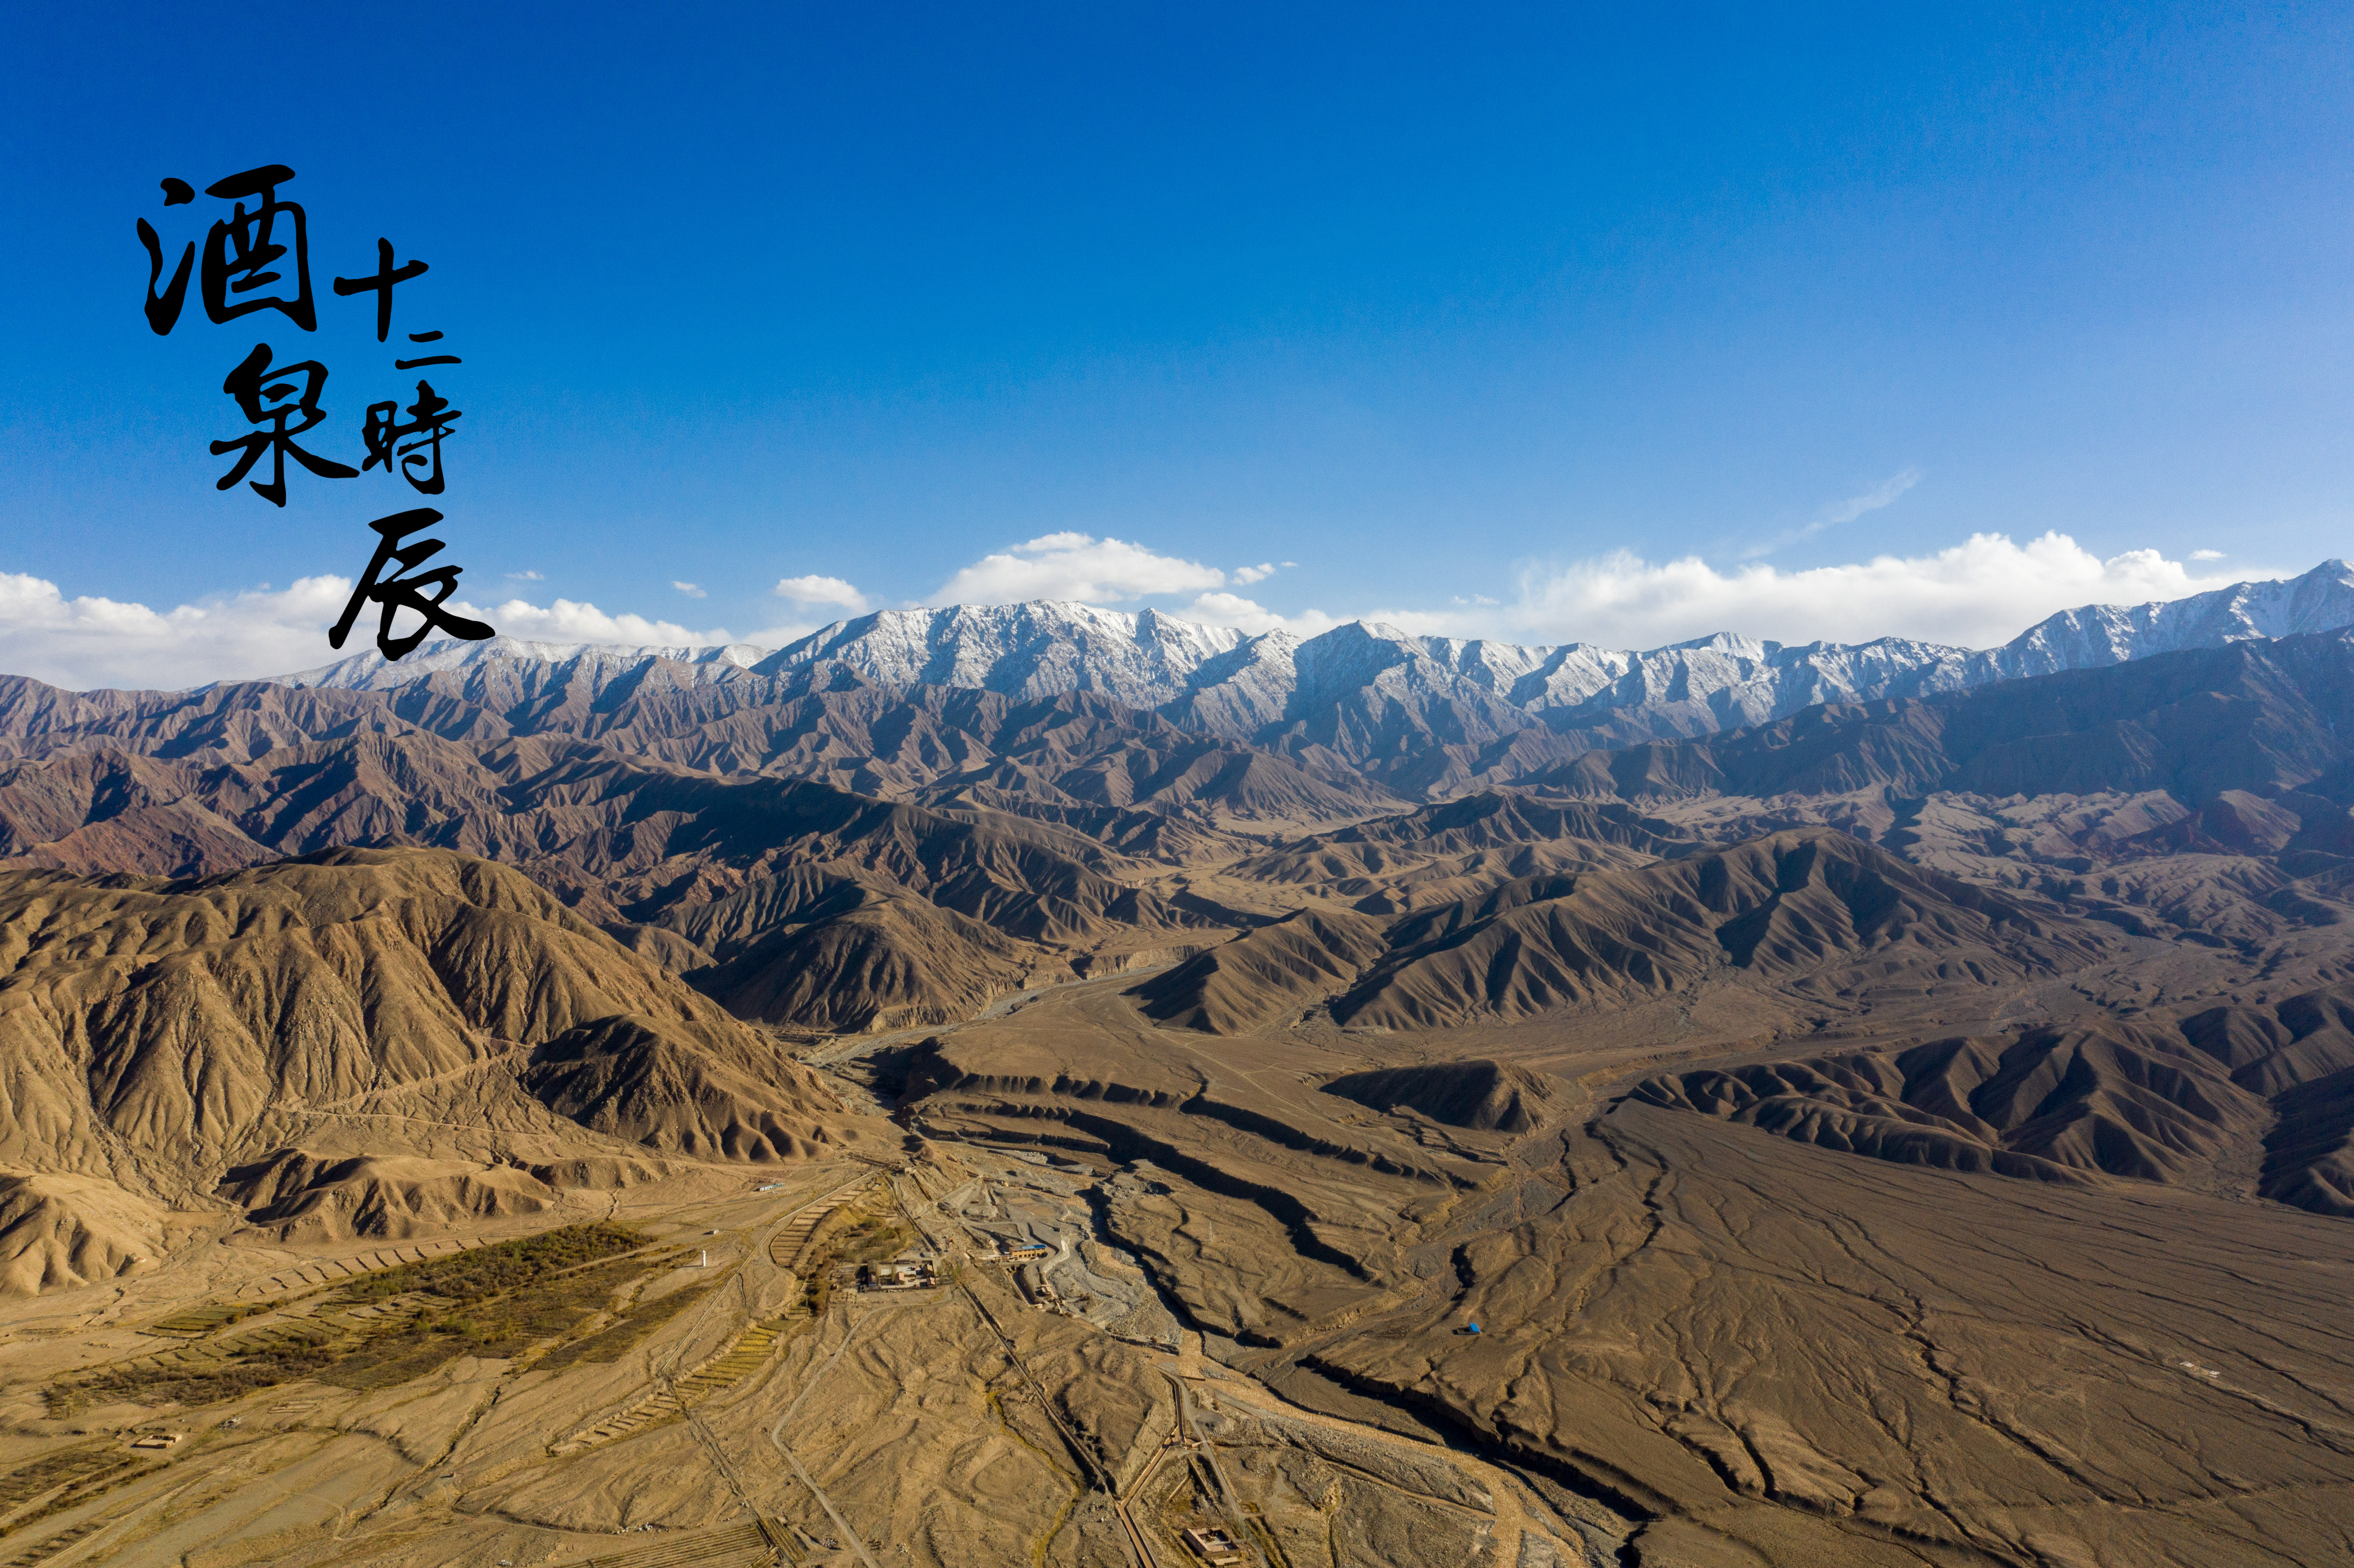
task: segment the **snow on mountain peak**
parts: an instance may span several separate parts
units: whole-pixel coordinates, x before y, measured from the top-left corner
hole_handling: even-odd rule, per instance
[[[1642,652],[1418,636],[1384,623],[1355,621],[1308,639],[1279,630],[1252,635],[1149,609],[1130,613],[1062,600],[878,611],[838,622],[775,652],[749,646],[663,648],[538,642],[504,637],[479,643],[435,642],[393,666],[370,651],[280,682],[384,690],[444,672],[472,679],[504,667],[567,665],[599,689],[654,659],[669,661],[690,683],[770,677],[786,694],[847,674],[884,686],[938,685],[983,689],[1026,700],[1086,691],[1214,735],[1265,743],[1279,734],[1320,744],[1372,744],[1367,736],[1415,734],[1477,746],[1520,729],[1539,728],[1598,745],[1701,733],[1771,720],[1819,702],[1914,696],[2253,638],[2327,630],[2354,623],[2354,567],[2335,558],[2294,579],[2248,582],[2182,599],[2134,606],[2087,606],[2053,615],[2000,648],[1978,652],[1893,637],[1866,643],[1790,645],[1725,632]]]
[[[1008,605],[880,611],[826,628],[762,659],[753,667],[762,674],[791,679],[822,661],[847,666],[877,683],[971,686],[1028,698],[1091,690],[1133,708],[1155,708],[1189,690],[1187,676],[1245,640],[1242,632],[1181,620],[1157,611],[1124,612],[1063,601],[1033,601]]]
[[[672,646],[544,641],[501,636],[479,641],[434,641],[396,664],[387,661],[372,647],[313,670],[269,678],[269,683],[288,686],[387,691],[442,673],[468,673],[507,663],[578,664],[610,678],[655,658],[687,666],[705,679],[723,678],[726,672],[748,670],[769,651],[751,644]]]

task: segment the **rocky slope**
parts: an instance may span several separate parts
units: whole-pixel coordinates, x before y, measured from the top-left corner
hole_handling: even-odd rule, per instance
[[[1590,756],[1519,780],[1525,789],[1650,800],[1689,795],[1831,795],[1874,788],[1914,798],[1946,789],[2003,796],[2162,790],[2194,807],[2232,789],[2275,795],[2318,782],[2328,790],[2350,757],[2339,727],[2354,724],[2354,630],[2156,656],[2128,664],[2023,680],[1928,698],[1828,705],[1777,721],[1701,741],[1652,743]]]
[[[1165,1024],[1220,1033],[1248,1033],[1316,1004],[1344,1026],[1426,1030],[1629,1005],[1728,974],[1801,996],[1845,994],[1866,981],[1882,989],[1993,986],[2058,976],[2110,955],[2117,946],[2109,928],[2054,913],[2034,914],[2016,900],[1927,872],[1845,833],[1818,828],[1757,839],[1726,849],[1699,849],[1642,868],[1527,876],[1458,903],[1429,905],[1385,924],[1361,915],[1302,913],[1218,946],[1139,989],[1144,1012]]]
[[[2211,1162],[2232,1138],[2263,1140],[2260,1194],[2325,1214],[2354,1216],[2354,1033],[2346,1025],[2354,1005],[2339,987],[2260,1007],[2230,1004],[2160,1023],[2106,1020],[2070,1028],[2032,1027],[2006,1039],[1947,1038],[1897,1051],[1820,1056],[1652,1078],[1633,1090],[1640,1102],[1708,1115],[1822,1147],[1905,1163],[2051,1181],[2077,1181],[2089,1171],[2166,1182]]]
[[[373,1153],[427,1153],[447,1142],[441,1128],[478,1127],[455,1141],[476,1153],[536,1146],[551,1160],[569,1151],[581,1127],[653,1151],[764,1159],[796,1158],[844,1137],[839,1102],[810,1074],[699,993],[621,948],[515,871],[441,851],[344,849],[184,884],[26,870],[0,874],[0,1095],[12,1110],[0,1132],[0,1164],[102,1179],[156,1199],[200,1207],[228,1171],[288,1146],[324,1149],[355,1139]],[[265,1202],[282,1207],[289,1193],[281,1181]]]
[[[301,688],[396,690],[429,674],[468,676],[538,664],[566,665],[599,685],[628,683],[651,663],[679,664],[669,679],[729,686],[757,676],[794,695],[849,682],[981,689],[1025,700],[1094,693],[1127,708],[1155,711],[1189,729],[1283,752],[1314,765],[1333,757],[1413,794],[1498,779],[1496,766],[1652,738],[1697,736],[1770,721],[1821,703],[1924,695],[2235,641],[2334,630],[2354,622],[2354,567],[2334,559],[2293,580],[2244,583],[2173,602],[2081,608],[2051,617],[1999,648],[1978,652],[1889,637],[1863,644],[1782,644],[1726,633],[1638,653],[1575,644],[1531,646],[1413,635],[1377,623],[1353,622],[1305,640],[1281,630],[1255,635],[1186,622],[1154,610],[1130,614],[1057,602],[880,612],[836,624],[764,657],[748,649],[595,649],[508,641],[434,649],[393,667],[369,653],[281,680]]]
[[[342,844],[434,846],[515,865],[639,953],[762,1021],[832,1030],[947,1021],[1108,954],[1210,946],[1309,905],[1375,919],[1477,906],[1510,885],[1532,904],[1544,879],[1641,868],[1759,834],[1831,826],[1951,875],[2020,891],[2135,933],[2249,944],[2338,918],[2340,872],[2353,873],[2354,631],[2197,650],[1925,698],[1833,705],[1716,736],[1588,753],[1494,789],[1415,810],[1330,758],[1321,772],[1081,694],[1024,702],[970,689],[855,687],[776,702],[752,673],[699,684],[668,665],[645,666],[627,691],[557,665],[482,665],[387,694],[249,686],[191,694],[64,694],[21,681],[0,683],[0,741],[27,754],[0,766],[0,864],[197,877]],[[1218,1002],[1211,1014],[1258,1018],[1261,1008]],[[1301,927],[1253,938],[1280,948]]]

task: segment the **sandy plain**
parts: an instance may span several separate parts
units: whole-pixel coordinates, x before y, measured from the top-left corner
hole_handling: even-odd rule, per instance
[[[1156,1300],[1143,1270],[1088,1235],[1072,1175],[1020,1157],[926,1144],[894,1167],[852,1160],[748,1177],[740,1167],[692,1171],[619,1194],[579,1194],[569,1229],[620,1224],[632,1232],[595,1311],[513,1354],[425,1356],[417,1366],[367,1368],[357,1352],[316,1375],[182,1405],[59,1397],[81,1379],[173,1354],[229,1356],[240,1342],[335,1311],[348,1283],[524,1241],[514,1226],[421,1245],[331,1249],[202,1247],[126,1283],[10,1303],[0,1340],[0,1378],[10,1390],[0,1466],[55,1484],[5,1498],[11,1563],[443,1564],[907,1562],[1190,1562],[1179,1534],[1188,1524],[1234,1528],[1266,1558],[1292,1563],[1513,1562],[1581,1561],[1577,1547],[1522,1526],[1522,1508],[1542,1506],[1478,1458],[1346,1417],[1304,1410],[1247,1374],[1208,1360]],[[1123,1281],[1152,1314],[1147,1340],[1113,1337],[1075,1307],[1042,1310],[997,1255],[1009,1236],[1070,1229],[1080,1278]],[[812,1313],[806,1275],[840,1272],[864,1234],[890,1251],[940,1259],[940,1285],[904,1291],[832,1289]],[[787,1327],[730,1379],[665,1399],[766,1324]],[[226,1308],[244,1314],[190,1332]]]

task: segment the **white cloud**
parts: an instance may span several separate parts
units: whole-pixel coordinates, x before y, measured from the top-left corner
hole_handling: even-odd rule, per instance
[[[325,632],[348,602],[352,580],[330,575],[302,578],[283,591],[261,589],[214,596],[161,612],[145,605],[95,597],[67,598],[55,583],[27,575],[0,572],[0,673],[20,674],[67,688],[178,689],[216,681],[260,678],[314,668],[364,649],[374,636],[378,612],[367,606],[341,652],[328,646]],[[546,609],[515,599],[487,609],[452,599],[452,611],[487,620],[508,636],[555,641],[688,645],[733,641],[725,627],[699,630],[632,614],[609,615],[593,606],[559,599]]]
[[[1226,574],[1196,562],[1160,555],[1139,545],[1068,531],[1038,536],[1002,554],[991,554],[955,573],[929,600],[934,604],[1017,602],[1036,599],[1119,602],[1145,597],[1221,588]]]
[[[559,599],[545,609],[520,599],[509,599],[488,610],[452,601],[452,608],[461,613],[488,621],[502,634],[521,639],[557,641],[671,645],[713,645],[736,641],[725,627],[695,630],[677,623],[629,613],[611,616],[592,604]]]
[[[866,597],[847,581],[834,577],[809,575],[779,580],[774,589],[775,595],[801,603],[836,605],[856,613],[864,612],[869,605]]]
[[[1247,566],[1235,569],[1231,575],[1232,581],[1240,586],[1249,586],[1264,580],[1273,576],[1278,568],[1273,563],[1263,563],[1257,566]]]
[[[1247,599],[1229,592],[1216,591],[1203,594],[1173,613],[1181,619],[1234,628],[1254,634],[1280,630],[1306,638],[1343,623],[1341,620],[1312,609],[1289,617],[1275,613]]]
[[[504,574],[510,580],[544,581],[543,575],[535,569]]]
[[[1921,556],[1883,556],[1863,562],[1786,572],[1760,563],[1722,573],[1696,556],[1654,564],[1626,551],[1565,565],[1523,567],[1516,600],[1490,610],[1426,612],[1396,609],[1368,616],[1414,631],[1542,642],[1580,641],[1620,648],[1648,648],[1726,630],[1792,643],[1825,640],[1853,642],[1891,635],[1976,647],[1996,646],[2055,611],[2090,603],[2128,604],[2179,598],[2226,585],[2232,577],[2199,576],[2154,550],[2136,550],[2102,559],[2056,531],[2020,545],[2002,534],[1976,534],[1964,545]]]
[[[1889,634],[1980,647],[2000,643],[2052,612],[2087,603],[2135,603],[2179,598],[2260,574],[2244,567],[2229,577],[2204,575],[2149,549],[2101,558],[2054,532],[2022,543],[1984,533],[1947,550],[1785,572],[1757,562],[1722,571],[1695,556],[1656,563],[1625,552],[1564,564],[1527,564],[1518,574],[1518,594],[1500,605],[1482,595],[1438,609],[1376,610],[1364,618],[1419,632],[1531,642],[1585,641],[1642,649],[1726,630],[1793,643],[1821,639],[1857,642]],[[364,646],[374,627],[372,611],[340,654],[326,646],[325,629],[341,611],[352,584],[338,576],[306,577],[281,592],[260,588],[164,609],[97,597],[69,598],[45,578],[0,572],[0,669],[65,687],[174,687],[311,669]],[[1310,637],[1345,620],[1312,608],[1285,616],[1226,588],[1225,573],[1119,541],[1070,534],[1046,536],[962,569],[938,596],[938,602],[1001,602],[1038,596],[1097,600],[1190,594],[1173,614],[1257,634],[1278,630]],[[453,601],[451,608],[522,639],[703,646],[735,641],[726,628],[699,629],[561,599],[545,607],[513,598],[487,609]],[[849,583],[825,577],[787,580],[813,604],[864,603]],[[798,622],[762,628],[746,641],[779,648],[818,629]],[[2197,551],[2190,562],[2221,560],[2220,552]]]
[[[178,687],[217,679],[253,677],[313,666],[338,656],[325,643],[324,629],[340,614],[352,588],[351,579],[330,576],[300,578],[284,591],[253,590],[213,597],[162,612],[138,603],[92,597],[66,598],[55,583],[27,575],[0,573],[0,671],[72,689]]]
[[[688,597],[700,599],[707,597],[706,590],[691,582],[673,580],[672,586],[678,592]]]

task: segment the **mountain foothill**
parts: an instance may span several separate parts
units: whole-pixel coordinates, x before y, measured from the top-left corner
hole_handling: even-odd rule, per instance
[[[2324,1562],[2354,1525],[2354,1355],[2342,1332],[2354,1224],[2354,570],[2339,564],[2166,605],[2068,611],[1995,651],[1709,640],[1647,652],[1462,642],[1361,624],[1305,640],[1057,604],[879,612],[771,652],[476,643],[184,692],[76,692],[0,679],[0,1293],[39,1299],[136,1280],[194,1249],[387,1245],[550,1223],[580,1195],[982,1148],[1064,1170],[1193,1345],[1312,1414],[1484,1456],[1594,1551],[1641,1564]]]

